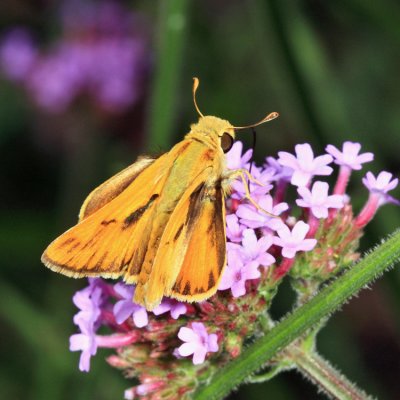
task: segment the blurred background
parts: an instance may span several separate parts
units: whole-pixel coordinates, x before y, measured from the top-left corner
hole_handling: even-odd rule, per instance
[[[361,141],[364,150],[375,152],[375,161],[353,176],[350,191],[355,209],[359,211],[368,196],[360,181],[366,171],[388,170],[398,176],[400,167],[400,4],[394,0],[340,0],[333,2],[318,0],[191,1],[187,0],[142,1],[36,0],[1,0],[0,5],[0,177],[0,335],[0,398],[32,400],[61,399],[119,399],[130,383],[105,363],[106,350],[99,350],[88,375],[78,371],[79,354],[68,352],[68,338],[74,332],[72,294],[86,283],[52,273],[40,264],[40,255],[48,243],[76,221],[80,205],[89,191],[105,179],[132,162],[143,152],[154,153],[167,150],[186,133],[197,117],[191,98],[192,76],[198,76],[202,80],[197,99],[203,113],[223,117],[238,125],[253,123],[272,110],[280,112],[281,118],[259,128],[255,159],[259,162],[280,150],[293,151],[294,144],[309,142],[319,155],[329,143],[339,147],[344,140]],[[400,274],[397,267],[355,298],[331,319],[319,337],[319,351],[368,392],[380,399],[400,398]],[[262,385],[243,386],[231,399],[322,399],[312,385],[292,371]],[[362,250],[366,250],[400,225],[400,212],[392,205],[381,209],[362,240]],[[274,316],[280,317],[291,308],[293,297],[288,287],[278,295],[273,308]],[[251,142],[244,133],[241,139],[250,147]]]

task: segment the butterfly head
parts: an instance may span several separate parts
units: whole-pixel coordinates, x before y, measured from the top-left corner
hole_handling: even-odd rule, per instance
[[[206,138],[222,149],[224,153],[228,152],[231,148],[234,142],[235,138],[235,130],[233,126],[227,121],[214,116],[201,116],[198,122],[191,126],[191,132],[197,135],[202,137],[202,140]]]
[[[231,149],[235,139],[235,131],[249,128],[253,128],[266,122],[273,120],[280,115],[276,112],[270,113],[258,122],[250,125],[242,126],[234,126],[227,121],[213,116],[204,116],[198,106],[196,99],[196,92],[199,85],[199,81],[198,78],[193,78],[194,80],[192,95],[193,93],[193,101],[200,118],[198,123],[191,126],[191,131],[196,135],[201,135],[203,138],[206,137],[214,143],[212,144],[220,145],[221,149],[226,153]]]

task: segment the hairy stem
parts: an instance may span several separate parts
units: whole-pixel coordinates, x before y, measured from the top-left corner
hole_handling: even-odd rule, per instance
[[[325,359],[315,352],[307,352],[296,346],[292,345],[285,351],[286,357],[294,363],[296,369],[300,372],[313,383],[330,398],[345,400],[345,399],[358,400],[372,399],[372,397],[368,396],[365,392],[358,388],[336,369]]]

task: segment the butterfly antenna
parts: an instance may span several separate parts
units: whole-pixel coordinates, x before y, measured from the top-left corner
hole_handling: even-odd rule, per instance
[[[245,126],[240,126],[238,127],[234,126],[233,128],[236,130],[240,129],[244,129],[253,128],[262,124],[266,122],[268,122],[278,117],[279,117],[279,113],[275,112],[272,112],[267,115],[261,120],[258,122],[257,123]]]
[[[196,97],[196,92],[198,88],[199,84],[199,79],[196,77],[194,77],[193,80],[194,80],[193,87],[193,92],[192,90],[193,96],[193,101],[196,109],[198,113],[201,117],[205,117],[204,116],[201,112],[197,104]]]

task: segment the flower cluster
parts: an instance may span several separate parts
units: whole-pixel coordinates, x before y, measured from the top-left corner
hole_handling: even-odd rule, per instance
[[[125,9],[119,4],[110,0],[103,0],[98,3],[73,1],[67,2],[61,12],[61,37],[45,50],[40,49],[29,31],[21,27],[10,30],[0,42],[0,64],[6,77],[23,85],[34,100],[37,105],[49,112],[63,112],[76,100],[83,95],[89,97],[98,107],[109,112],[121,112],[134,104],[141,94],[144,77],[149,65],[149,57],[143,35],[138,28],[140,24],[139,18]]]
[[[125,399],[183,399],[211,376],[216,370],[241,353],[243,343],[255,335],[262,334],[269,327],[267,312],[283,278],[290,275],[300,303],[318,290],[320,284],[350,265],[358,258],[357,248],[362,229],[374,216],[379,207],[386,203],[400,203],[388,194],[399,182],[384,170],[376,176],[368,171],[362,181],[369,192],[369,198],[360,212],[354,215],[346,188],[353,170],[360,170],[363,164],[374,159],[371,153],[360,154],[359,143],[345,142],[341,151],[332,145],[326,147],[327,154],[315,157],[309,144],[296,145],[295,154],[280,151],[277,158],[268,157],[262,167],[253,166],[251,170],[255,181],[249,184],[251,196],[258,206],[246,199],[244,182],[233,182],[233,192],[226,202],[227,265],[219,282],[217,293],[209,299],[200,303],[186,304],[167,298],[152,312],[147,312],[143,307],[132,302],[135,287],[120,282],[113,285],[100,279],[91,279],[88,287],[76,293],[73,300],[80,310],[73,320],[81,332],[71,336],[70,349],[82,351],[79,368],[88,372],[90,359],[100,347],[116,348],[116,353],[108,357],[109,364],[124,371],[127,377],[135,377],[140,383],[125,391]],[[229,168],[249,168],[251,152],[242,153],[242,144],[237,141],[226,157]],[[332,174],[334,164],[339,166],[337,179],[331,194],[329,184],[320,178]],[[98,329],[102,326],[109,330],[99,336]],[[283,201],[294,196],[296,201]]]

